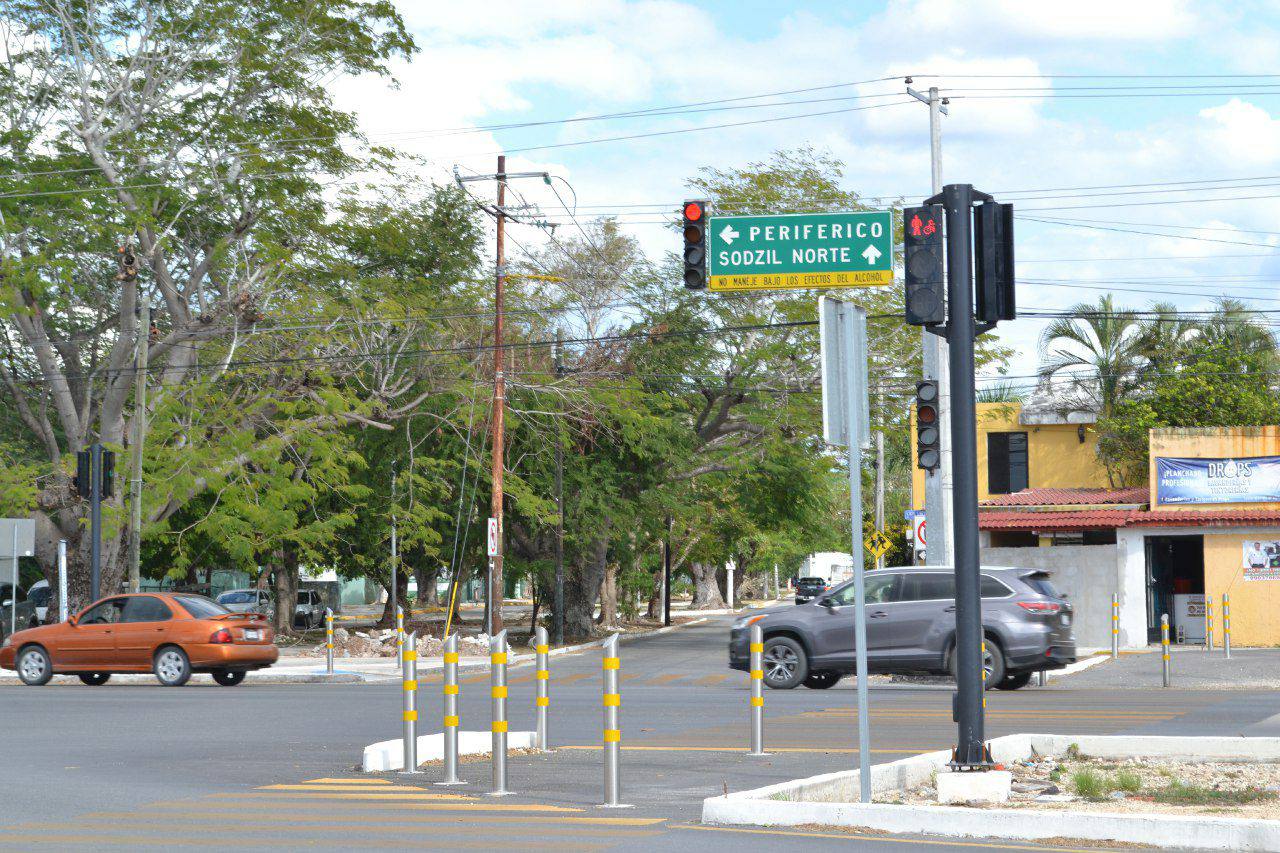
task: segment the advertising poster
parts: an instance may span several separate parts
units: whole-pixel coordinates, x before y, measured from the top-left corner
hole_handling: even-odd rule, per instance
[[[1244,581],[1268,580],[1280,580],[1280,541],[1272,540],[1247,540],[1243,545],[1242,569]]]
[[[1261,457],[1213,458],[1182,458],[1156,457],[1156,503],[1162,505],[1280,502],[1280,456]]]

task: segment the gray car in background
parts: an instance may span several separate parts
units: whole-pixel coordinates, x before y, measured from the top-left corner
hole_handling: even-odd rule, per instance
[[[867,663],[871,674],[953,674],[955,627],[955,572],[949,567],[904,567],[866,572]],[[1027,568],[982,567],[982,624],[986,641],[984,660],[988,688],[1017,689],[1026,685],[1035,671],[1061,668],[1077,660],[1071,607],[1053,586],[1046,572]],[[774,689],[790,689],[802,684],[813,689],[829,688],[854,670],[854,586],[851,580],[804,604],[772,608],[736,619],[730,634],[730,667],[749,670],[749,626],[754,623],[762,627],[764,639],[764,682]]]

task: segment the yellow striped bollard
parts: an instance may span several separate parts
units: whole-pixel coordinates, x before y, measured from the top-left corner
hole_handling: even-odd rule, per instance
[[[1222,604],[1223,642],[1225,657],[1230,659],[1231,655],[1231,635],[1229,595],[1224,592]]]
[[[757,756],[767,755],[764,751],[763,690],[763,636],[762,627],[757,623],[750,626],[749,642],[750,678],[750,755]]]
[[[549,644],[548,633],[545,628],[538,626],[535,631],[536,677],[535,703],[536,707],[536,748],[541,751],[548,750],[548,722],[547,718],[549,703]]]
[[[507,687],[507,663],[506,642],[507,632],[505,628],[490,640],[491,674],[492,752],[492,783],[490,795],[500,796],[510,793],[507,788],[507,756],[508,722],[506,715]]]
[[[333,633],[333,612],[331,608],[326,608],[325,622],[326,632],[325,644],[326,648],[326,672],[329,676],[334,674]]]
[[[1214,648],[1213,602],[1212,598],[1206,593],[1204,596],[1206,636],[1205,642],[1207,652],[1212,652]]]
[[[620,707],[619,679],[620,659],[618,655],[619,635],[615,633],[604,642],[602,663],[603,671],[602,689],[603,711],[604,801],[604,807],[619,807],[620,745],[621,736],[619,719]]]
[[[987,705],[986,695],[988,674],[987,669],[987,645],[984,635],[981,644],[980,666],[981,668],[982,708],[986,709]]]
[[[417,752],[417,722],[418,716],[416,708],[417,670],[416,632],[408,637],[411,649],[403,651],[402,675],[404,700],[403,698],[403,747],[404,767],[401,773],[416,774],[423,772],[418,769]]]
[[[398,664],[403,668],[404,656],[404,612],[403,608],[398,606],[396,609],[396,634],[395,638]]]
[[[457,785],[464,784],[458,776],[459,687],[458,680],[458,669],[459,659],[457,634],[451,634],[445,641],[443,653],[443,750],[444,778],[437,785]]]
[[[1118,595],[1113,594],[1111,606],[1111,655],[1112,659],[1117,659],[1119,655],[1119,639],[1120,609]]]
[[[1162,674],[1162,679],[1163,687],[1167,688],[1171,686],[1170,663],[1171,665],[1170,652],[1169,625],[1169,618],[1167,614],[1162,614],[1161,619]]]

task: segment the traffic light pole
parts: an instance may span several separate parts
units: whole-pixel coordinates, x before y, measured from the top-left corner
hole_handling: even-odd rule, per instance
[[[101,502],[103,487],[103,449],[101,443],[95,442],[90,449],[90,469],[91,491],[90,500],[91,520],[91,551],[90,555],[91,597],[92,601],[97,601],[100,596],[101,542]]]
[[[956,621],[956,677],[955,718],[958,725],[958,740],[952,763],[959,770],[980,770],[990,767],[984,741],[982,625],[978,528],[978,487],[974,349],[976,333],[973,305],[974,294],[972,270],[972,208],[974,197],[990,198],[967,184],[950,184],[930,202],[940,201],[945,205],[948,306],[947,336],[949,348],[951,390],[949,407],[951,444],[963,451],[953,456],[954,520],[952,531],[955,555]]]

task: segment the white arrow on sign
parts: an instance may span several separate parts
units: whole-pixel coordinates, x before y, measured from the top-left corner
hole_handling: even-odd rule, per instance
[[[861,254],[866,259],[869,264],[874,265],[882,253],[873,245],[869,245]]]
[[[725,243],[731,245],[734,239],[739,237],[740,233],[733,229],[731,225],[727,224],[722,231],[720,235],[725,242]]]

